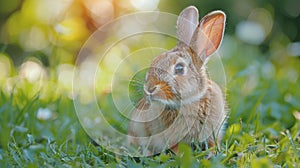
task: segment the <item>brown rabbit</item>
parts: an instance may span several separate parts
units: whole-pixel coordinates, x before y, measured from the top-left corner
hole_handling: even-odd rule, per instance
[[[208,59],[219,47],[222,41],[225,27],[226,15],[221,11],[215,11],[208,14],[201,19],[200,23],[198,23],[198,11],[195,7],[191,6],[184,9],[179,16],[177,23],[177,33],[179,41],[177,45],[171,50],[163,53],[155,57],[146,75],[146,82],[144,86],[145,97],[140,102],[137,108],[132,112],[128,130],[129,138],[129,142],[137,146],[144,155],[155,154],[161,152],[166,149],[170,148],[176,151],[179,142],[190,144],[194,142],[201,142],[208,140],[209,146],[213,147],[215,143],[219,146],[222,135],[222,127],[227,117],[227,112],[225,99],[222,91],[218,85],[207,77],[205,66]]]

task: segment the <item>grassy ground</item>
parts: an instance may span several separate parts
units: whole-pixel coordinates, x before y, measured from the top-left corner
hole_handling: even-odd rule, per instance
[[[279,61],[274,58],[262,58],[250,56],[255,54],[252,48],[237,48],[236,53],[231,53],[231,57],[224,57],[223,61],[228,78],[228,94],[227,98],[230,109],[230,117],[220,151],[213,148],[218,154],[214,157],[207,159],[207,151],[196,150],[192,151],[188,146],[181,144],[179,149],[184,155],[175,155],[171,153],[163,153],[156,156],[138,159],[116,155],[99,146],[93,144],[82,128],[76,116],[72,100],[65,93],[54,81],[43,81],[42,90],[35,91],[35,85],[21,80],[13,85],[8,89],[3,85],[0,92],[0,167],[122,167],[142,167],[146,166],[157,167],[168,167],[172,166],[195,167],[300,167],[300,122],[295,117],[300,109],[300,83],[297,75],[300,65],[300,61],[296,58],[288,58]],[[48,118],[44,116],[39,116],[38,111],[42,108],[48,108],[53,114]],[[243,57],[239,54],[243,52]]]

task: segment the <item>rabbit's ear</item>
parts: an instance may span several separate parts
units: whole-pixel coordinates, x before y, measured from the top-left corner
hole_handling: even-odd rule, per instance
[[[222,41],[224,33],[225,26],[226,16],[222,11],[215,11],[208,14],[202,18],[192,37],[190,45],[192,48],[197,54],[197,55],[201,57],[202,61],[204,61],[218,49]]]
[[[189,44],[190,44],[191,39],[195,30],[198,25],[198,21],[199,17],[198,10],[194,6],[190,6],[186,8],[180,13],[180,14],[177,21],[177,34],[179,41],[183,42],[188,45]]]

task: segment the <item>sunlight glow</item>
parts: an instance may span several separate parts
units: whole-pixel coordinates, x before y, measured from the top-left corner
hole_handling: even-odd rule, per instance
[[[157,9],[159,2],[159,0],[130,0],[131,3],[137,10],[142,11],[151,11]]]
[[[92,18],[96,26],[100,26],[113,19],[114,17],[114,9],[113,2],[110,0],[86,0],[88,1],[83,1],[83,2],[89,11]]]
[[[35,0],[36,2],[33,1],[33,3],[35,3],[37,7],[35,8],[36,16],[38,19],[40,21],[44,23],[52,23],[56,21],[57,21],[58,18],[63,16],[66,11],[73,2],[73,0],[50,0],[52,1],[46,0]]]

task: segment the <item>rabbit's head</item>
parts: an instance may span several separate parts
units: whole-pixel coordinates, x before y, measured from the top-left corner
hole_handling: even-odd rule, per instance
[[[169,51],[164,52],[154,58],[146,75],[146,82],[144,86],[144,91],[148,100],[162,103],[169,106],[180,106],[181,103],[185,104],[197,101],[205,94],[208,86],[208,81],[205,70],[205,64],[210,56],[218,49],[222,41],[225,27],[225,23],[226,15],[221,11],[215,11],[208,14],[202,18],[200,22],[198,22],[198,10],[194,7],[189,7],[184,9],[179,16],[177,23],[177,33],[179,41],[176,47]]]

